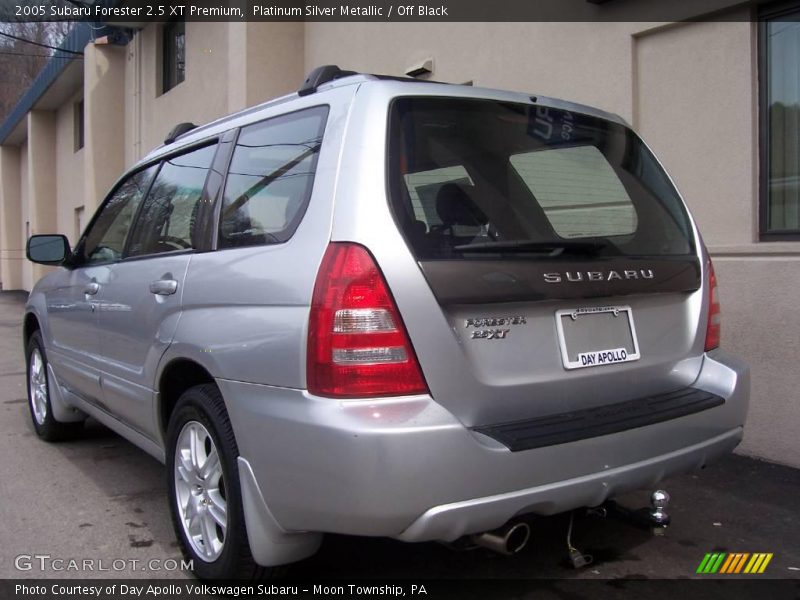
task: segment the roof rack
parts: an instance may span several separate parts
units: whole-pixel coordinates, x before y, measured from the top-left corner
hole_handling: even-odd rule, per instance
[[[310,72],[297,92],[297,96],[304,96],[316,92],[318,87],[337,79],[357,75],[370,79],[425,83],[445,83],[432,80],[421,80],[409,77],[361,73],[355,71],[343,70],[335,65],[325,65],[315,68]],[[164,140],[164,145],[169,145],[187,133],[194,130],[201,132],[224,123],[261,110],[267,107],[286,102],[294,98],[295,94],[287,94],[241,111],[220,118],[199,126],[189,122],[180,123],[173,128]]]
[[[183,122],[176,125],[168,134],[164,140],[164,144],[167,145],[172,143],[181,136],[198,127],[194,123],[188,122]]]
[[[319,86],[337,79],[354,75],[362,75],[380,80],[388,80],[405,82],[430,83],[444,84],[446,82],[424,79],[417,79],[413,77],[362,73],[349,70],[343,70],[335,65],[324,65],[314,69],[310,72],[296,93],[300,96],[304,96],[316,92]]]
[[[310,72],[297,92],[300,97],[314,93],[320,85],[340,78],[358,74],[357,72],[344,70],[335,65],[324,65],[314,69]]]

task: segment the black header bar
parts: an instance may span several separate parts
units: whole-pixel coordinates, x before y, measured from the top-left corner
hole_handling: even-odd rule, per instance
[[[114,24],[136,29],[149,23],[174,20],[227,22],[248,21],[389,22],[561,22],[571,21],[592,22],[664,22],[713,20],[734,21],[749,21],[758,19],[762,4],[768,7],[775,4],[761,0],[454,0],[115,0],[82,0],[78,2],[64,2],[57,0],[0,0],[0,21],[56,21],[75,20]]]

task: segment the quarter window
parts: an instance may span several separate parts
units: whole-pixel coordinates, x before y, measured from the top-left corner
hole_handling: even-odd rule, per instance
[[[189,249],[196,247],[195,228],[205,182],[216,148],[215,144],[191,152],[165,160],[153,184],[142,208],[131,238],[128,256],[137,256]]]
[[[323,133],[328,111],[327,107],[318,107],[272,119],[243,128],[237,141],[228,173],[221,212],[219,247],[231,247],[284,242],[290,238],[302,217],[311,194]]]
[[[761,234],[765,239],[800,238],[800,21],[800,11],[795,4],[795,9],[775,15],[762,23],[761,57],[762,131],[762,155]]]
[[[84,263],[91,264],[119,260],[122,256],[125,242],[135,214],[145,195],[157,167],[151,167],[132,175],[121,184],[103,206],[85,237],[82,246],[81,254]]]

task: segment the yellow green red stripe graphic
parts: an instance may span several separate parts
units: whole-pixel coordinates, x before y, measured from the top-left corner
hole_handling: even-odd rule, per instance
[[[728,553],[719,552],[715,553],[707,553],[696,570],[697,574],[759,574],[764,573],[767,566],[773,557],[773,553]]]

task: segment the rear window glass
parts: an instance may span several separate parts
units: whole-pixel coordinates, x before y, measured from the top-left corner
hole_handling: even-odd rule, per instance
[[[641,140],[628,127],[602,119],[559,109],[475,99],[405,97],[396,100],[391,107],[389,170],[392,209],[409,243],[419,258],[469,258],[499,254],[530,258],[531,253],[553,257],[586,254],[606,256],[680,256],[694,253],[692,230],[682,202],[660,166]]]
[[[312,190],[317,162],[328,112],[328,107],[316,107],[265,121],[243,128],[239,135],[227,176],[220,221],[219,247],[231,247],[284,242],[291,237],[303,215]]]

